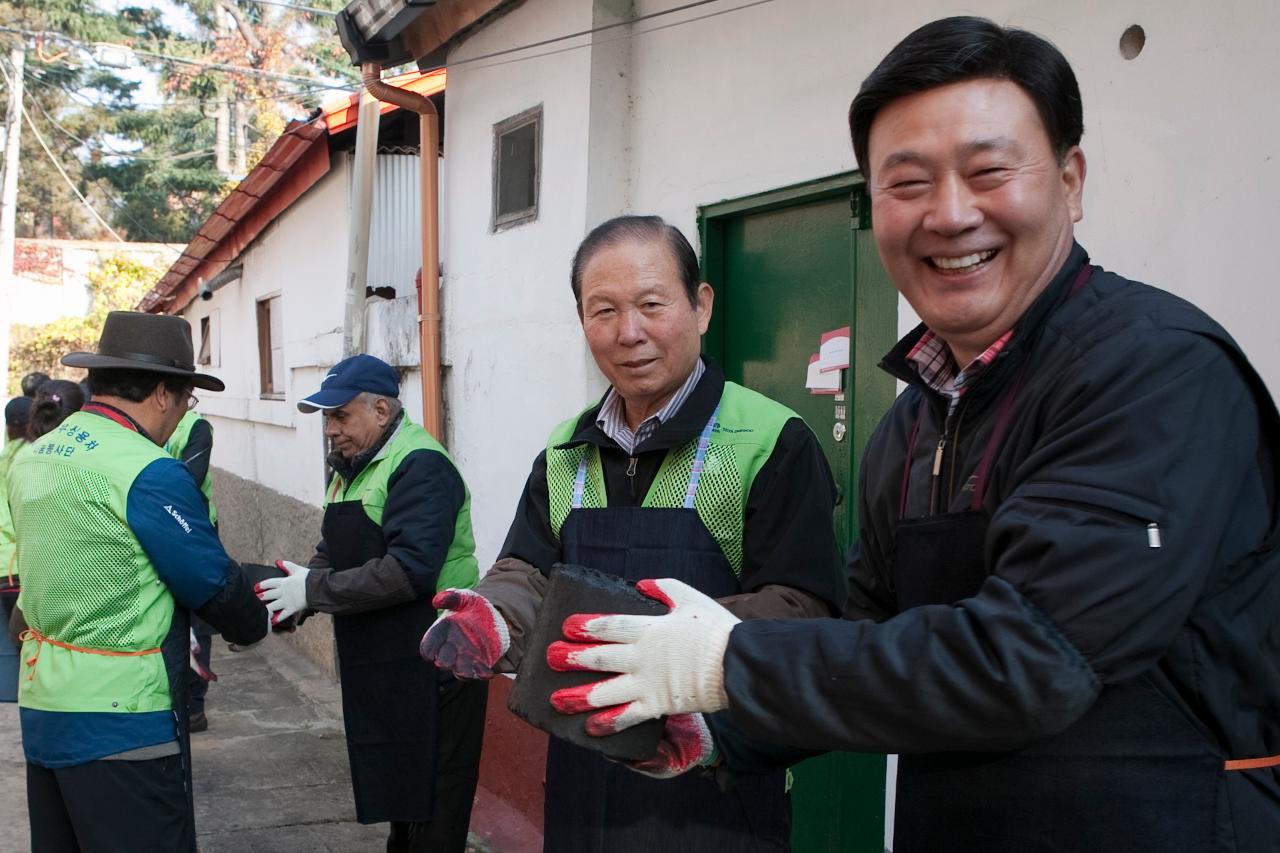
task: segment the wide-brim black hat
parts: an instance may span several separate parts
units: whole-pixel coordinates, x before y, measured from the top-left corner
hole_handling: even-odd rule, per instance
[[[190,324],[179,316],[123,311],[113,311],[108,314],[99,340],[97,353],[76,352],[62,356],[61,363],[67,366],[85,368],[121,368],[188,377],[194,387],[214,391],[224,391],[225,384],[214,376],[195,372],[194,353]]]

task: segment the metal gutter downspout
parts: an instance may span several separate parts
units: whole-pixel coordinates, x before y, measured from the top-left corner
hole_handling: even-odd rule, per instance
[[[352,185],[352,224],[349,241],[343,332],[343,358],[366,352],[366,294],[372,210],[372,199],[375,179],[378,135],[380,120],[380,104],[373,94],[362,92],[359,105]]]
[[[444,444],[440,379],[439,252],[438,205],[438,161],[439,139],[438,113],[430,98],[387,84],[381,80],[382,67],[376,63],[363,63],[362,77],[365,88],[374,97],[420,115],[420,156],[422,259],[419,290],[419,312],[423,413],[423,426],[437,440]]]

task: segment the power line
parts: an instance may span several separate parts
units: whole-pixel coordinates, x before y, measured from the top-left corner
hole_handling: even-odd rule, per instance
[[[608,44],[716,17],[773,2],[773,0],[756,0],[734,7],[715,11],[698,16],[653,27],[633,33],[629,33],[599,42],[599,44]],[[570,46],[537,54],[486,64],[482,68],[494,67],[561,54],[581,49],[590,45],[583,44]],[[450,66],[465,65],[478,60],[484,57],[477,57],[450,63]],[[532,45],[521,48],[514,48],[498,53],[510,53],[530,49]],[[680,8],[652,14],[644,17],[653,17],[689,7]],[[572,36],[565,36],[548,41],[560,41],[575,37],[579,34]],[[606,29],[623,24],[612,24],[598,29]],[[622,23],[631,23],[642,19],[636,18]]]
[[[229,104],[252,104],[267,101],[280,101],[299,100],[328,91],[332,91],[334,87],[325,86],[299,89],[289,92],[279,92],[256,97],[230,98],[225,101]],[[113,106],[87,98],[82,91],[71,89],[60,83],[49,81],[37,76],[28,70],[24,75],[28,81],[51,90],[56,89],[66,94],[82,106],[92,108],[107,108]],[[154,102],[141,102],[130,99],[127,103],[119,106],[138,108],[157,108],[202,106],[210,104],[215,98],[177,98],[170,101]]]
[[[667,9],[636,16],[620,21],[515,47],[505,49],[440,65],[423,71],[432,71],[444,68],[461,66],[537,48],[625,26],[707,5],[722,0],[695,0],[688,3]]]
[[[55,119],[38,99],[32,98],[33,102],[51,125],[65,135],[79,143],[91,151],[99,150],[111,156],[159,162],[183,159],[205,155],[213,153],[213,148],[201,149],[183,153],[155,156],[118,150],[102,142],[96,143],[99,147],[95,149],[95,144],[80,137],[68,129]],[[29,82],[33,82],[32,78],[28,77]]]
[[[20,103],[22,115],[37,141],[52,164],[68,186],[99,223],[118,241],[122,243],[126,242],[98,213],[92,205],[76,186],[63,169],[61,165],[40,134],[24,105]]]
[[[336,16],[337,12],[330,10],[284,2],[280,2],[280,0],[247,0],[247,2],[299,10],[311,13],[329,16]]]
[[[190,65],[286,82],[303,82],[327,89],[349,89],[352,83],[330,84],[320,78],[274,72],[247,66],[207,61],[169,55],[112,42],[91,42],[73,38],[54,31],[37,31],[0,26],[0,32],[36,37],[44,37],[85,48],[104,46],[128,49],[134,54],[168,62]]]

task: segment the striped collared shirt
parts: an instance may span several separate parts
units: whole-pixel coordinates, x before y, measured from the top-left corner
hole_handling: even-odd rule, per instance
[[[1013,334],[1013,330],[1009,330],[966,366],[963,370],[959,370],[950,347],[931,330],[927,330],[907,355],[907,359],[914,367],[924,383],[931,389],[948,398],[948,418],[953,414],[964,392],[981,373],[994,362]]]
[[[600,409],[596,422],[598,428],[630,455],[664,423],[674,416],[689,396],[706,370],[700,357],[689,376],[683,384],[659,411],[642,422],[634,432],[629,428],[625,415],[625,404],[614,388],[610,388]]]

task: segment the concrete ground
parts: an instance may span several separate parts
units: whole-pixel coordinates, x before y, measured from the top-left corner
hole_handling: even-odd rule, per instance
[[[362,826],[355,822],[338,688],[320,669],[277,637],[270,637],[257,647],[234,654],[220,641],[213,651],[213,668],[221,679],[211,686],[208,699],[209,731],[193,735],[193,764],[198,837],[200,853],[263,853],[385,850],[386,825]],[[16,704],[0,704],[0,851],[29,850],[28,826],[25,799],[25,767],[22,755]]]

